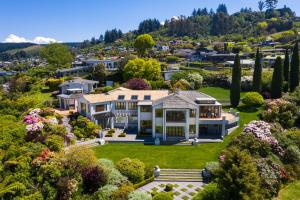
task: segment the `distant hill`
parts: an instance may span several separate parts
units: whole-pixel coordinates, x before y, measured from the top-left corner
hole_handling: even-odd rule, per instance
[[[31,43],[0,43],[0,53],[11,50],[18,49],[28,48],[28,47],[36,45],[37,44]]]

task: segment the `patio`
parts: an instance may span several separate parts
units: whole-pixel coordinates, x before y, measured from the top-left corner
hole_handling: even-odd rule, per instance
[[[167,184],[172,184],[173,186],[173,188],[174,200],[188,200],[193,198],[198,192],[198,191],[202,189],[204,185],[202,182],[168,182],[158,181],[154,181],[136,190],[146,192],[151,194],[151,192],[163,192]]]

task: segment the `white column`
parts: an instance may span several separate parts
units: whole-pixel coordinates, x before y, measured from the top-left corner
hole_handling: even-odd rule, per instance
[[[166,127],[166,114],[167,110],[165,109],[163,109],[163,140],[166,141],[167,140]]]
[[[186,115],[185,118],[186,116],[185,131],[185,139],[188,140],[189,138],[189,131],[190,117],[190,113],[189,115],[190,111],[191,110],[187,109],[185,115]]]
[[[199,126],[200,118],[199,113],[199,109],[197,109],[196,112],[196,138],[199,138]]]
[[[152,137],[155,138],[156,138],[155,125],[155,108],[153,108],[152,111]]]
[[[138,119],[138,132],[139,134],[141,130],[140,123],[140,106],[138,106],[138,117],[137,115]]]
[[[224,115],[222,118],[222,135],[223,139],[226,133],[225,130],[225,124],[226,126],[225,122],[226,124],[226,118]]]

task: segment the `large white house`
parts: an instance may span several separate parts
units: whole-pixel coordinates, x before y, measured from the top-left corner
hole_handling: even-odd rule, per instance
[[[234,112],[228,113],[222,111],[222,105],[215,99],[205,94],[194,91],[180,91],[172,93],[166,90],[132,90],[120,87],[107,93],[98,94],[84,95],[78,99],[78,112],[87,117],[104,128],[124,128],[134,130],[139,133],[152,135],[153,138],[159,138],[163,140],[173,140],[199,138],[222,138],[227,134],[229,129],[238,125],[239,119],[239,114]]]

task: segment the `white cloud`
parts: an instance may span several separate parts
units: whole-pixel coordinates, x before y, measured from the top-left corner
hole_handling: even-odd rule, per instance
[[[23,37],[18,36],[14,34],[10,34],[4,41],[4,42],[11,43],[20,43],[29,42],[39,44],[57,43],[61,43],[63,41],[59,41],[53,38],[51,38],[39,36],[36,37],[31,40],[29,39],[27,39]]]

